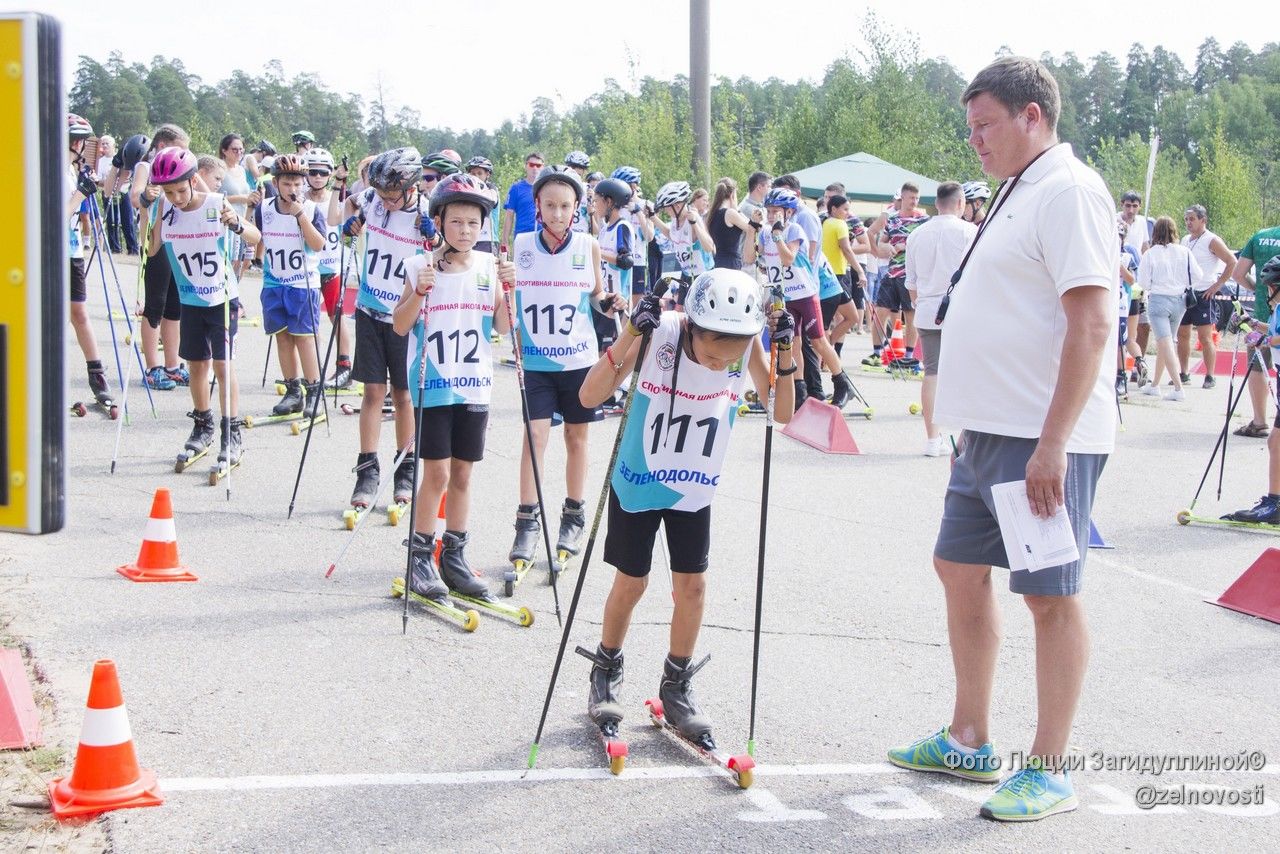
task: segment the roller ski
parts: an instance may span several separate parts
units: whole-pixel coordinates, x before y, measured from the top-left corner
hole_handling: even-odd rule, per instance
[[[1218,518],[1194,516],[1191,510],[1182,510],[1176,516],[1178,523],[1183,526],[1195,523],[1247,529],[1272,534],[1280,534],[1280,500],[1270,495],[1265,495],[1251,508],[1226,514]]]
[[[566,498],[563,506],[556,549],[558,554],[552,570],[558,573],[566,569],[570,559],[578,555],[581,549],[581,543],[585,528],[585,516],[583,503]]]
[[[417,463],[417,457],[406,457],[397,468],[393,476],[393,495],[392,500],[387,509],[388,523],[395,527],[409,510],[413,495],[414,474]]]
[[[88,380],[90,389],[94,397],[94,401],[88,405],[96,407],[111,420],[117,420],[119,416],[119,410],[112,397],[109,388],[104,369],[100,368],[90,368],[88,372]],[[86,416],[88,409],[84,403],[77,401],[71,407],[71,412],[82,418]]]
[[[479,615],[474,609],[463,610],[452,605],[447,598],[440,600],[432,599],[423,597],[411,590],[409,594],[410,599],[418,603],[443,614],[453,620],[457,621],[466,632],[474,632],[479,624]],[[395,578],[392,584],[392,597],[399,599],[404,595],[404,583],[402,578]]]
[[[617,695],[623,682],[623,653],[618,649],[614,655],[610,655],[599,645],[594,653],[578,645],[575,651],[592,662],[588,707],[588,713],[597,728],[597,733],[610,765],[611,774],[618,775],[623,771],[628,753],[628,743],[621,738],[619,728],[624,714]]]
[[[844,371],[833,377],[833,394],[829,402],[843,413],[846,407],[852,400],[861,404],[861,411],[855,411],[848,413],[863,417],[870,420],[874,413],[873,409]]]
[[[362,452],[358,455],[357,464],[352,470],[356,475],[356,484],[350,500],[351,507],[343,512],[343,520],[348,530],[354,530],[362,518],[371,510],[379,491],[380,479],[380,465],[376,452]]]
[[[625,411],[626,405],[626,389],[619,389],[606,401],[601,406],[601,411],[604,416],[619,416]]]
[[[325,385],[324,393],[331,396],[335,394],[342,396],[363,396],[363,384],[358,382],[352,382],[348,379],[347,384],[335,388],[332,381]],[[287,380],[278,380],[275,387],[277,395],[287,396],[291,392]],[[307,391],[308,397],[311,391]]]
[[[216,486],[219,481],[228,476],[231,470],[239,467],[242,460],[243,450],[241,429],[242,423],[239,418],[229,418],[223,417],[221,425],[221,437],[220,448],[216,463],[210,470],[208,479],[210,486]]]
[[[517,511],[515,525],[516,534],[509,556],[513,568],[504,572],[504,595],[509,598],[532,566],[537,550],[538,541],[541,530],[540,514],[537,505],[519,504]]]
[[[408,594],[413,600],[448,616],[461,623],[464,630],[471,632],[478,627],[479,617],[476,611],[459,609],[449,600],[448,589],[437,572],[434,559],[435,545],[431,536],[415,532],[410,539],[402,543],[409,549],[410,565],[410,578]],[[393,581],[392,597],[399,598],[405,595],[404,579],[398,578]]]
[[[320,384],[318,380],[310,383],[302,382],[302,388],[304,401],[301,420],[290,422],[290,431],[292,435],[297,436],[317,425],[327,422],[328,412],[321,407],[323,402],[320,396]]]
[[[175,463],[175,473],[183,473],[197,461],[207,455],[212,446],[214,438],[214,423],[212,410],[190,411],[187,416],[192,418],[194,422],[191,433],[184,446],[183,451],[178,454]]]
[[[737,415],[760,414],[764,414],[766,411],[760,400],[757,392],[752,389],[746,389],[739,403],[737,410]]]
[[[467,541],[467,534],[445,531],[441,538],[440,564],[439,571],[449,595],[455,598],[484,608],[502,616],[516,620],[521,627],[532,626],[534,619],[532,612],[526,607],[517,607],[499,602],[493,595],[484,579],[474,573],[466,559],[464,551]]]
[[[658,697],[645,702],[652,724],[676,737],[678,742],[698,755],[715,763],[733,775],[739,787],[746,790],[753,782],[754,759],[747,755],[730,755],[719,750],[711,734],[710,722],[696,708],[690,682],[691,678],[710,660],[708,656],[696,665],[677,665],[669,656],[664,663],[664,673]]]

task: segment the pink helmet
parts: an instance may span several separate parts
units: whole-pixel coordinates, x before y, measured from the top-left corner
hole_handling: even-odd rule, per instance
[[[189,179],[196,173],[198,166],[198,161],[196,156],[188,150],[177,146],[172,146],[161,150],[157,153],[151,166],[151,182],[157,184],[166,184],[182,182]]]

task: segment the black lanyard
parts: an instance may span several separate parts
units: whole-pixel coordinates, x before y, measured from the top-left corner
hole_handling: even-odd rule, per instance
[[[1026,171],[1039,159],[1053,147],[1039,153],[1011,178],[1001,182],[992,200],[992,206],[980,225],[958,268],[951,278],[950,284],[939,305],[934,321],[940,327],[943,323],[949,306],[951,295],[960,279],[971,255],[980,239]]]

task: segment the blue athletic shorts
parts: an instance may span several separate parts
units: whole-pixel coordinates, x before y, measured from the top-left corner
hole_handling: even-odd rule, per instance
[[[264,328],[267,334],[273,335],[283,331],[296,335],[311,335],[317,331],[321,296],[318,289],[277,286],[262,288],[261,301],[264,317]]]

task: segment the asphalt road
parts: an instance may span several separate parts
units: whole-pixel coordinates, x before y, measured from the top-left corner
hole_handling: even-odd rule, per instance
[[[293,520],[285,517],[303,440],[277,425],[246,431],[246,460],[233,476],[233,496],[207,485],[204,465],[177,476],[171,462],[189,430],[187,391],[156,393],[160,419],[153,421],[136,386],[115,475],[108,474],[116,425],[97,415],[68,420],[68,526],[50,537],[0,536],[0,573],[11,632],[29,641],[60,705],[48,731],[72,753],[94,659],[117,661],[140,760],[158,774],[169,801],[161,808],[116,812],[101,819],[114,851],[529,850],[597,851],[610,849],[1021,850],[1032,844],[1070,850],[1274,847],[1280,840],[1278,626],[1209,604],[1274,540],[1263,534],[1175,524],[1174,513],[1189,503],[1221,422],[1226,389],[1188,389],[1188,403],[1124,406],[1125,430],[1102,481],[1094,519],[1113,551],[1091,551],[1084,581],[1094,652],[1072,743],[1087,757],[1268,754],[1267,769],[1251,773],[1084,770],[1074,775],[1081,809],[1031,826],[1001,826],[976,817],[987,787],[896,770],[883,761],[885,749],[935,730],[950,717],[951,673],[941,594],[929,561],[949,464],[920,455],[924,428],[907,410],[920,385],[853,373],[877,414],[847,421],[864,455],[835,458],[775,435],[759,694],[757,783],[745,792],[649,725],[642,704],[657,688],[671,607],[662,552],[626,647],[629,762],[621,777],[610,776],[585,711],[587,662],[569,653],[532,774],[523,774],[560,634],[544,572],[531,573],[513,599],[534,609],[537,624],[527,630],[486,612],[474,634],[415,606],[403,634],[400,603],[389,596],[390,581],[403,571],[405,529],[372,517],[330,580],[324,573],[349,536],[340,519],[353,483],[357,419],[339,414],[314,437]],[[695,683],[723,748],[741,753],[747,737],[763,423],[757,416],[736,425],[713,515],[712,568],[701,651],[713,657]],[[498,587],[511,537],[521,427],[514,371],[499,366],[485,460],[475,467],[471,559]],[[1034,727],[1034,650],[1028,613],[1016,596],[999,597],[1006,622],[992,727],[1005,755],[1029,746]],[[197,584],[131,584],[113,570],[135,558],[155,487],[172,489],[181,558],[201,578]],[[1213,515],[1250,504],[1265,487],[1265,443],[1232,437],[1222,503],[1207,489],[1197,509]],[[1138,808],[1134,792],[1145,784],[1267,789],[1262,806]],[[244,328],[239,345],[243,411],[264,414],[277,398],[258,387],[266,340],[260,329]],[[570,645],[595,643],[612,570],[597,559],[589,569]],[[592,429],[588,504],[593,508],[617,421]],[[556,431],[548,457],[547,500],[555,508],[563,499],[563,447]],[[66,346],[73,400],[85,396],[82,361],[73,339]],[[845,360],[856,364],[870,342],[854,335]],[[100,344],[108,342],[105,310],[94,302]],[[381,461],[389,473],[394,440],[385,429]],[[576,568],[559,591],[566,611]]]

